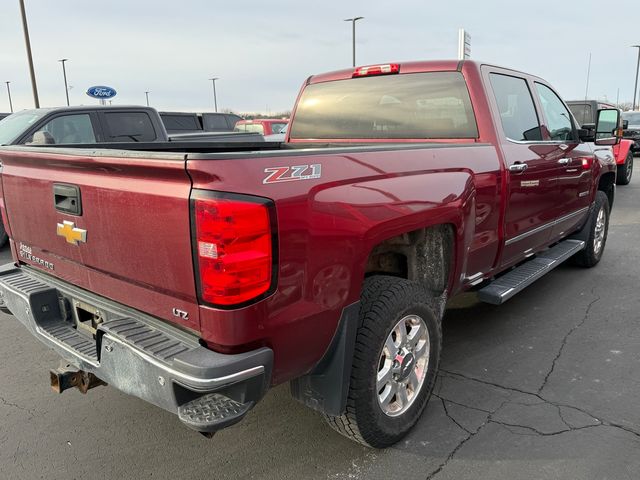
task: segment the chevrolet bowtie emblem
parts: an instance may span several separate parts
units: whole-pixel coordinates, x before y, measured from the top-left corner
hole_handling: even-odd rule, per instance
[[[86,237],[87,231],[83,229],[76,228],[74,222],[64,221],[62,224],[58,223],[57,226],[57,235],[64,237],[68,243],[76,245],[80,242],[86,242]]]

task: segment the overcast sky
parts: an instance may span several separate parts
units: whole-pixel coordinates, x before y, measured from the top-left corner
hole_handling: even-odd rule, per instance
[[[472,58],[523,70],[541,76],[553,84],[565,99],[584,98],[589,51],[592,55],[589,96],[615,101],[619,89],[620,101],[632,101],[637,50],[628,47],[640,43],[640,4],[639,0],[595,1],[547,1],[453,0],[335,1],[308,2],[289,0],[256,1],[174,0],[25,0],[41,106],[57,106],[65,103],[62,69],[58,59],[66,58],[71,104],[89,104],[96,102],[84,94],[89,86],[110,85],[118,91],[114,104],[145,104],[145,90],[150,90],[150,104],[159,109],[212,110],[213,104],[210,76],[217,76],[218,106],[242,112],[290,110],[303,79],[312,74],[351,66],[351,28],[343,18],[365,16],[357,25],[357,63],[361,65],[393,61],[456,58],[458,29],[464,26],[472,35]],[[0,111],[10,110],[4,82],[9,80],[15,110],[33,107],[18,0],[0,0]]]

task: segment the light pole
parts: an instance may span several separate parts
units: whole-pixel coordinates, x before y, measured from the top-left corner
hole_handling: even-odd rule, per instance
[[[40,108],[37,87],[33,62],[30,42],[27,22],[24,3],[24,0],[19,0],[24,34],[26,47],[30,73],[33,94],[34,100],[35,108]]]
[[[58,60],[62,65],[64,82],[67,106],[71,105],[70,104],[69,101],[69,87],[68,87],[66,74],[65,63],[65,62],[69,60],[65,58]]]
[[[346,22],[352,22],[352,61],[354,68],[356,65],[356,23],[359,19],[360,20],[365,18],[360,16],[361,17],[355,17],[343,20]]]
[[[220,78],[218,77],[214,77],[209,79],[211,82],[212,80],[213,92],[214,106],[215,112],[218,112],[217,106],[217,102],[216,87],[215,82]]]
[[[633,100],[633,105],[632,110],[636,110],[636,97],[638,89],[638,73],[640,70],[640,45],[633,45],[632,48],[638,48],[638,57],[636,71]]]
[[[6,81],[5,83],[6,83],[8,97],[10,108],[10,112],[13,113],[12,101],[10,89],[10,81]]]
[[[149,95],[150,91],[145,91],[146,99],[146,105],[149,106]]]

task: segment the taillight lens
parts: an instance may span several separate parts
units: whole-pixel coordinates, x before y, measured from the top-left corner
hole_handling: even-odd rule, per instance
[[[196,235],[194,253],[197,257],[200,280],[201,299],[211,304],[227,306],[239,304],[255,299],[269,290],[272,283],[273,261],[274,257],[269,204],[261,199],[244,200],[245,196],[223,196],[212,198],[196,198],[193,204]]]

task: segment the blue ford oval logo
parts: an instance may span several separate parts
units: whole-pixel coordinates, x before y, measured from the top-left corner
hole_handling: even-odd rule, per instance
[[[106,99],[113,98],[117,94],[116,90],[110,87],[106,86],[93,86],[87,90],[86,94],[91,97],[101,99]]]

